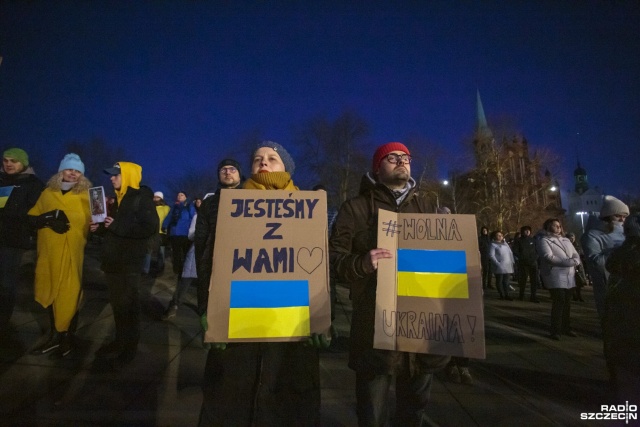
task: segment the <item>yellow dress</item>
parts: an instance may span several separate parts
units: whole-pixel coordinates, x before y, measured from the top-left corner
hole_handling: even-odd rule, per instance
[[[70,230],[64,234],[59,234],[48,228],[38,229],[37,244],[37,260],[35,278],[35,300],[45,308],[53,304],[56,330],[61,332],[68,330],[71,321],[77,310],[81,295],[81,289],[84,253],[91,219],[88,192],[84,191],[76,193],[72,190],[64,194],[59,190],[53,190],[46,187],[33,208],[29,211],[29,215],[37,216],[55,209],[63,210],[70,222]]]

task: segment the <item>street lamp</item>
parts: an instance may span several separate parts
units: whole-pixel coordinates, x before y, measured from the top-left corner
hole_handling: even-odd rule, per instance
[[[584,221],[583,219],[585,215],[588,215],[588,212],[580,211],[581,212],[576,212],[576,215],[579,215],[581,220],[582,233],[584,234],[585,231],[584,226]]]

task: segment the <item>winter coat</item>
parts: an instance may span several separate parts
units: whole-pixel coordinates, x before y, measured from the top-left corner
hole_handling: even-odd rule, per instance
[[[171,208],[167,205],[165,204],[161,204],[163,205],[157,205],[156,207],[156,211],[158,215],[159,219],[159,233],[162,234],[166,234],[163,230],[162,226],[163,226],[164,221],[168,215],[170,211]]]
[[[28,217],[27,213],[36,203],[45,185],[35,175],[32,168],[28,167],[23,173],[9,175],[4,172],[0,173],[0,187],[14,187],[3,208],[0,208],[0,246],[5,247],[28,249],[32,249],[36,247],[36,231]]]
[[[504,240],[501,242],[491,241],[489,256],[492,264],[492,272],[495,274],[510,274],[514,272],[514,265],[515,263],[513,254],[508,244]]]
[[[537,248],[540,259],[540,274],[546,288],[551,289],[559,289],[557,288],[569,289],[575,287],[575,267],[580,264],[580,257],[570,240],[568,238],[554,235],[550,233],[547,233],[539,239]]]
[[[198,287],[197,295],[198,305],[197,311],[200,316],[206,312],[208,303],[209,287],[212,272],[213,262],[213,254],[221,189],[219,186],[217,192],[208,197],[204,198],[197,216],[194,237],[194,245],[197,274],[200,279],[197,283]]]
[[[37,249],[37,259],[34,288],[35,300],[44,307],[49,307],[55,300],[56,309],[73,313],[77,311],[82,280],[84,254],[91,218],[89,203],[88,188],[90,184],[85,180],[87,189],[81,190],[72,189],[63,194],[61,190],[48,187],[44,190],[33,208],[29,211],[29,215],[37,216],[55,209],[60,209],[64,212],[69,221],[70,228],[65,234],[59,234],[46,227],[38,230]],[[64,322],[65,316],[56,316],[56,327],[57,331],[66,331],[69,327],[68,321],[64,324],[57,322]]]
[[[389,374],[396,373],[402,365],[405,353],[396,351],[373,349],[377,279],[376,273],[365,273],[363,263],[368,252],[377,247],[377,226],[379,209],[404,213],[427,213],[435,211],[425,198],[419,197],[415,189],[415,182],[411,180],[412,187],[399,205],[391,191],[385,185],[376,182],[367,174],[362,177],[360,192],[358,196],[343,203],[334,223],[329,243],[332,274],[339,282],[350,285],[353,309],[349,363],[349,367],[357,371],[375,374]],[[410,354],[411,364],[420,372],[432,372],[445,366],[450,358],[446,356],[423,354]]]
[[[489,235],[480,235],[478,238],[478,242],[480,254],[482,259],[486,258],[487,260],[489,257],[490,250],[491,244],[491,239]]]
[[[195,207],[187,201],[181,203],[177,203],[172,206],[168,214],[164,219],[161,228],[167,230],[168,237],[177,236],[187,236],[192,219],[196,213]]]
[[[599,221],[581,237],[581,245],[584,252],[587,272],[588,272],[595,287],[604,288],[609,277],[609,273],[605,266],[607,259],[614,249],[622,245],[625,238],[622,227],[615,228],[611,233],[607,232],[608,223],[604,221]]]
[[[157,232],[159,225],[159,221],[153,200],[153,193],[149,187],[143,186],[138,188],[141,177],[141,167],[132,163],[120,162],[122,180],[121,201],[116,199],[110,211],[113,221],[107,229],[103,223],[99,230],[104,236],[102,251],[102,270],[107,273],[140,273],[147,250],[147,240]]]
[[[514,255],[517,259],[519,264],[533,267],[537,266],[537,259],[538,257],[536,249],[536,243],[533,237],[531,236],[523,236],[516,240],[514,244]]]
[[[612,252],[606,263],[606,268],[611,273],[606,297],[603,324],[604,353],[609,365],[622,366],[637,375],[640,374],[640,336],[638,332],[640,328],[640,281],[640,237],[629,237],[623,244]]]

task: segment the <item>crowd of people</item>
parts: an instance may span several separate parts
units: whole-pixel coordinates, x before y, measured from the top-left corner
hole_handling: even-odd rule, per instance
[[[224,158],[217,166],[218,187],[213,193],[189,203],[186,192],[179,191],[173,204],[167,205],[163,195],[142,184],[142,166],[121,160],[103,170],[109,176],[115,195],[103,221],[93,222],[88,191],[90,187],[81,158],[72,152],[62,158],[57,172],[45,185],[30,167],[28,153],[16,147],[4,151],[0,183],[0,329],[7,328],[15,303],[18,269],[24,252],[37,247],[34,296],[48,314],[50,328],[30,352],[62,359],[72,351],[82,293],[82,271],[84,251],[90,233],[102,236],[101,267],[105,274],[115,326],[115,339],[99,348],[95,356],[117,371],[134,359],[140,337],[140,302],[138,293],[142,274],[159,275],[164,271],[165,248],[169,245],[176,282],[174,293],[161,319],[166,321],[176,316],[187,288],[197,282],[197,310],[203,329],[207,330],[207,311],[221,189],[298,190],[292,179],[296,162],[281,144],[263,140],[250,155],[249,177],[243,176],[239,161]],[[611,196],[605,196],[599,218],[577,243],[575,236],[564,232],[560,218],[548,218],[534,235],[532,225],[523,225],[517,238],[508,244],[502,231],[481,227],[478,243],[485,296],[492,287],[492,275],[500,300],[513,301],[517,283],[519,300],[524,300],[528,281],[530,302],[537,303],[540,289],[548,289],[552,302],[548,337],[577,336],[570,326],[570,301],[583,301],[579,288],[592,283],[605,343],[605,352],[611,376],[620,391],[640,396],[640,365],[627,349],[640,347],[634,328],[640,323],[634,310],[640,298],[638,285],[640,221],[623,202]],[[405,213],[451,213],[445,208],[435,209],[419,191],[411,174],[411,152],[403,143],[393,142],[379,146],[372,156],[371,169],[363,175],[359,195],[343,203],[332,221],[329,239],[330,279],[349,286],[353,309],[348,366],[356,372],[356,407],[359,425],[386,426],[393,415],[395,425],[424,425],[434,372],[445,369],[452,381],[473,384],[466,358],[375,349],[373,344],[378,262],[394,256],[388,249],[377,247],[377,216],[379,209]],[[200,425],[320,425],[319,350],[328,346],[331,337],[315,334],[303,342],[211,343],[205,368]],[[395,389],[395,408],[390,407],[391,389]]]

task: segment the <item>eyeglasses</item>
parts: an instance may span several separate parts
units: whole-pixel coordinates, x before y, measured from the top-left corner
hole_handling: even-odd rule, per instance
[[[386,156],[386,160],[390,163],[392,164],[396,164],[400,162],[400,161],[403,163],[410,164],[412,159],[410,155],[406,154],[401,154],[401,155],[393,153],[391,153]]]
[[[237,168],[233,167],[225,167],[220,169],[220,173],[227,174],[232,174],[237,172],[238,171]]]

